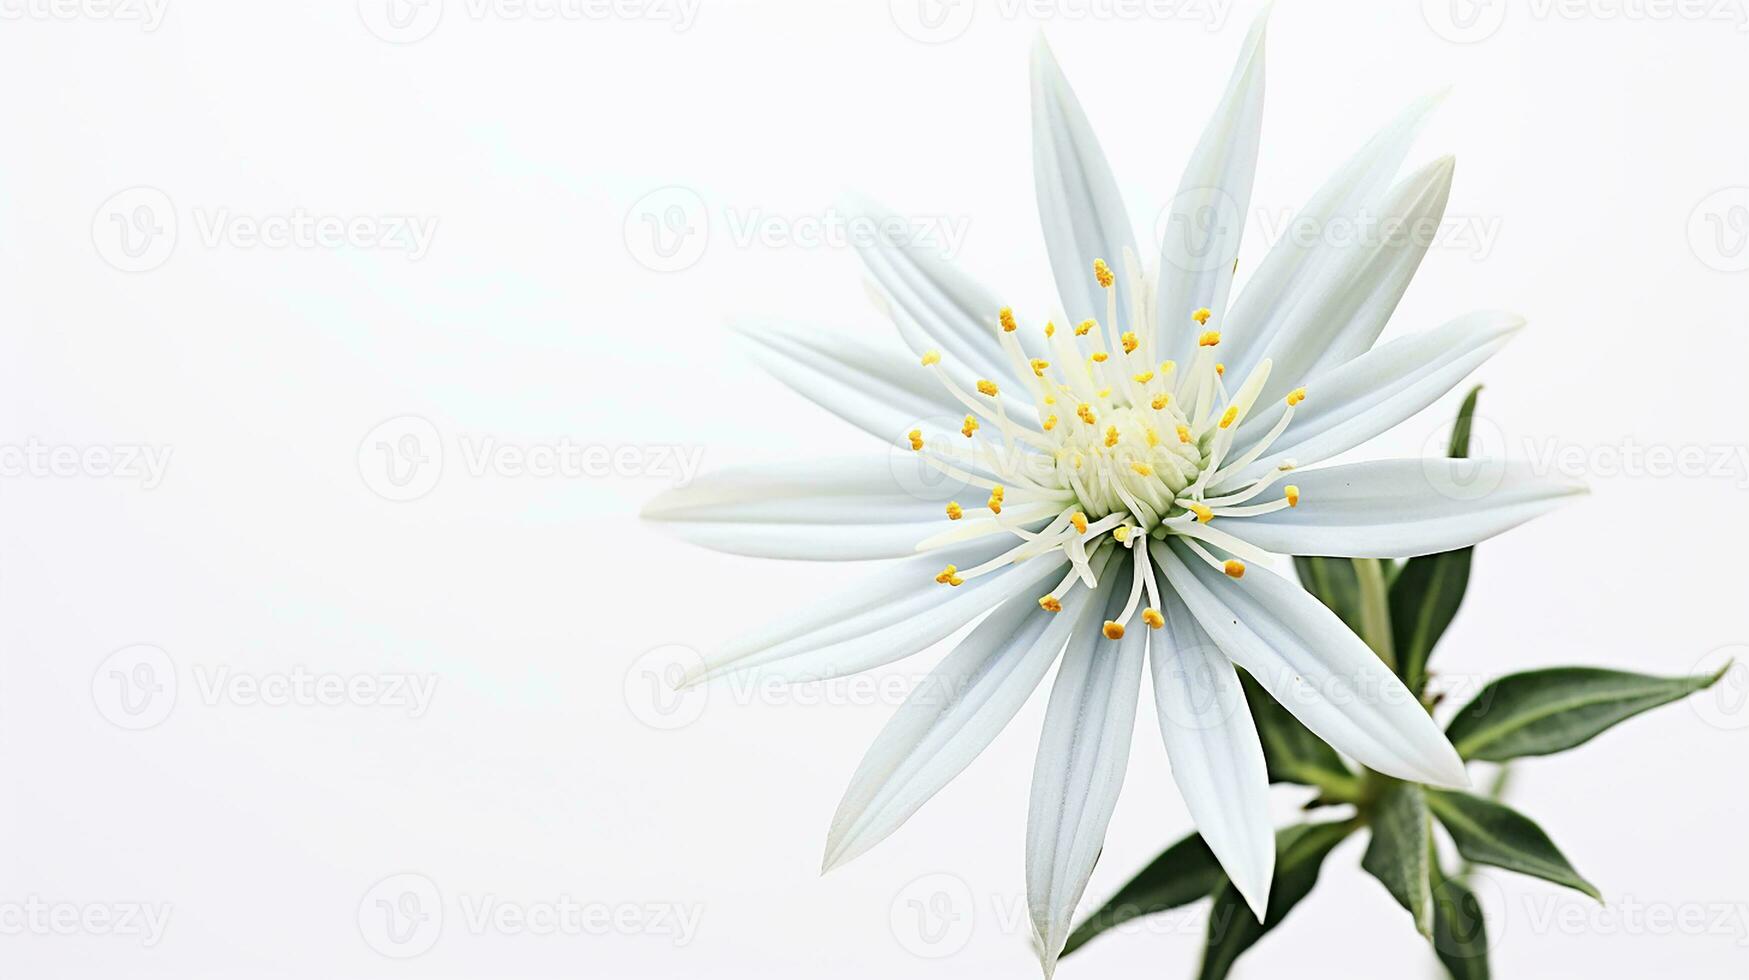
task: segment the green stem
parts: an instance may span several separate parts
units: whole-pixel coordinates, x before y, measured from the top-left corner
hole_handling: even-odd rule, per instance
[[[1389,609],[1388,593],[1381,560],[1374,558],[1357,558],[1352,560],[1356,571],[1360,593],[1361,637],[1394,672],[1397,667]]]

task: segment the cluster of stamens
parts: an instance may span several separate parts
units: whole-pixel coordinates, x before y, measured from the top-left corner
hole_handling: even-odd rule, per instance
[[[1102,259],[1092,269],[1108,300],[1105,322],[1087,319],[1065,332],[1049,321],[1043,327],[1045,356],[1028,356],[1017,336],[1020,327],[1011,308],[998,310],[995,334],[1037,413],[1037,428],[1013,417],[997,382],[979,378],[969,391],[953,378],[936,350],[927,351],[920,360],[968,411],[957,435],[926,440],[920,428],[908,432],[909,445],[931,465],[966,484],[988,490],[987,516],[972,518],[958,500],[946,504],[946,516],[955,526],[920,543],[919,551],[1003,531],[1020,538],[1018,546],[972,569],[948,566],[935,580],[949,586],[1031,559],[1060,551],[1071,565],[1065,578],[1038,600],[1041,608],[1056,613],[1077,582],[1093,589],[1112,549],[1129,548],[1135,568],[1130,596],[1121,614],[1104,624],[1104,636],[1119,640],[1146,595],[1140,618],[1150,629],[1164,627],[1159,588],[1146,542],[1176,535],[1201,559],[1235,579],[1264,554],[1213,525],[1217,519],[1252,516],[1299,505],[1299,488],[1285,485],[1276,498],[1253,503],[1294,468],[1290,461],[1232,487],[1227,484],[1254,464],[1289,424],[1306,391],[1298,387],[1285,397],[1286,409],[1269,432],[1236,454],[1233,440],[1266,385],[1272,364],[1265,359],[1231,392],[1225,382],[1225,366],[1216,359],[1222,339],[1206,307],[1188,314],[1200,330],[1195,353],[1187,365],[1156,359],[1153,331],[1120,331],[1116,274]],[[1131,254],[1125,254],[1131,323],[1152,323],[1149,293]],[[1216,558],[1209,545],[1235,557]]]

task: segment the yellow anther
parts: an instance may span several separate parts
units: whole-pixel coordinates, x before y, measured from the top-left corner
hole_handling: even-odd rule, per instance
[[[1235,579],[1239,579],[1244,576],[1246,569],[1246,565],[1241,561],[1234,559],[1228,559],[1224,565],[1224,570],[1227,575]]]
[[[1199,325],[1205,325],[1212,316],[1212,310],[1206,308],[1200,308],[1193,312],[1192,317]]]
[[[1157,430],[1150,426],[1144,428],[1146,440],[1150,448],[1158,446],[1160,441]]]
[[[981,379],[977,381],[976,386],[979,393],[989,397],[994,397],[998,395],[999,389],[996,383],[985,379]]]
[[[1113,530],[1113,536],[1119,543],[1127,543],[1130,534],[1132,529],[1129,525],[1121,525]]]
[[[1152,468],[1148,464],[1141,462],[1133,462],[1131,465],[1133,471],[1139,475],[1145,477],[1151,476],[1153,472]]]
[[[1155,372],[1149,371],[1133,375],[1133,380],[1139,384],[1146,384],[1153,380]]]
[[[1223,376],[1224,378],[1225,368],[1224,363],[1217,363],[1215,366],[1215,370],[1218,376]]]
[[[1108,448],[1116,446],[1120,439],[1120,434],[1117,427],[1112,426],[1107,429],[1105,440],[1105,444]]]
[[[1054,395],[1046,394],[1043,399],[1045,405],[1054,405],[1058,402]]]
[[[1284,495],[1286,500],[1291,508],[1297,507],[1300,500],[1300,488],[1296,485],[1289,485],[1284,488]]]
[[[999,319],[1001,327],[1005,332],[1016,332],[1017,326],[1013,312],[1010,307],[1002,307],[999,311]]]
[[[1305,400],[1306,396],[1306,389],[1303,387],[1299,387],[1290,392],[1286,397],[1286,404],[1290,407],[1296,406]]]
[[[1099,399],[1108,399],[1111,394],[1111,388],[1107,387],[1105,388],[1101,388],[1096,394]]]
[[[1045,335],[1048,339],[1053,336],[1056,328],[1053,322],[1047,321],[1044,330]]]
[[[1045,611],[1052,613],[1056,613],[1061,611],[1062,607],[1059,599],[1052,595],[1047,595],[1040,598],[1038,601],[1039,606]]]
[[[1093,266],[1096,278],[1101,288],[1110,288],[1114,285],[1115,277],[1107,263],[1102,259],[1095,259]]]
[[[1212,347],[1218,345],[1221,340],[1221,333],[1216,330],[1204,331],[1200,336],[1198,340],[1199,346],[1206,347]]]
[[[946,506],[946,515],[948,519],[956,521],[962,519],[963,515],[963,510],[960,504],[955,501],[949,501]]]
[[[1107,360],[1109,355],[1105,352],[1101,351],[1096,351],[1091,356],[1091,360],[1097,363],[1103,363]]]
[[[920,451],[924,445],[924,440],[920,429],[913,429],[908,433],[908,437],[911,447],[915,451]]]
[[[1044,419],[1042,425],[1044,431],[1052,431],[1058,422],[1058,418],[1055,414],[1051,414]]]
[[[1151,402],[1151,407],[1155,410],[1164,410],[1170,402],[1170,394],[1162,393],[1155,396]]]
[[[1223,414],[1219,422],[1219,428],[1224,429],[1229,428],[1237,418],[1238,410],[1238,406],[1229,406]]]
[[[957,567],[949,563],[942,572],[937,575],[935,579],[936,583],[952,586],[958,586],[963,584],[963,579],[957,575]]]
[[[1191,432],[1187,425],[1180,424],[1176,426],[1176,432],[1181,443],[1187,444],[1192,441]]]
[[[1176,362],[1172,360],[1161,361],[1158,367],[1158,373],[1163,376],[1170,374],[1176,369]]]
[[[1050,362],[1043,359],[1034,359],[1030,361],[1030,365],[1036,376],[1041,378],[1044,377],[1044,373],[1050,366]]]
[[[930,350],[924,353],[921,358],[921,362],[923,366],[932,366],[940,363],[941,359],[940,351]]]
[[[1147,626],[1153,629],[1162,629],[1165,623],[1164,618],[1160,611],[1154,608],[1150,607],[1144,609],[1141,615],[1144,622]]]
[[[1097,417],[1088,403],[1081,403],[1077,409],[1077,414],[1084,423],[1091,426],[1097,424]]]
[[[966,415],[961,429],[962,435],[970,439],[980,426],[978,421],[973,415]]]
[[[1187,509],[1191,511],[1196,517],[1199,523],[1206,524],[1210,523],[1214,518],[1212,510],[1202,503],[1196,502],[1187,503]]]
[[[1119,339],[1126,354],[1132,353],[1139,347],[1139,340],[1134,332],[1124,332]]]
[[[1087,319],[1078,324],[1075,328],[1075,336],[1084,336],[1090,333],[1097,325],[1096,321],[1092,319]]]
[[[1005,490],[1003,486],[999,485],[993,487],[987,506],[993,514],[1000,515],[1004,500]]]
[[[1071,524],[1075,527],[1078,533],[1083,534],[1087,533],[1088,527],[1088,520],[1084,513],[1078,511],[1071,514],[1070,520]]]
[[[1106,638],[1112,640],[1117,640],[1122,639],[1125,634],[1125,630],[1123,625],[1114,621],[1105,621],[1103,628],[1103,633]]]

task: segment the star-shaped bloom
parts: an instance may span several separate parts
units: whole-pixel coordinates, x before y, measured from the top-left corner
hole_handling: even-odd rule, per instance
[[[1264,757],[1235,664],[1329,744],[1380,773],[1438,786],[1466,786],[1463,763],[1415,696],[1338,617],[1267,565],[1276,554],[1397,559],[1466,547],[1546,511],[1579,487],[1541,479],[1524,465],[1427,458],[1318,466],[1425,409],[1501,347],[1523,322],[1509,313],[1475,312],[1427,332],[1374,346],[1428,247],[1428,235],[1288,235],[1274,246],[1235,301],[1228,301],[1257,158],[1264,84],[1263,21],[1258,21],[1171,202],[1156,271],[1143,272],[1124,202],[1080,105],[1042,40],[1032,59],[1032,100],[1038,205],[1062,307],[1051,321],[1033,326],[921,246],[881,239],[860,248],[878,295],[912,357],[786,329],[749,331],[758,357],[783,382],[895,447],[886,455],[729,471],[660,496],[644,512],[698,544],[746,555],[831,561],[894,560],[871,581],[719,651],[688,683],[747,669],[795,681],[841,677],[909,657],[982,619],[899,709],[856,770],[831,826],[824,865],[837,866],[880,842],[975,759],[1058,664],[1035,767],[1027,840],[1028,900],[1047,973],[1063,946],[1120,792],[1145,662],[1173,774],[1199,831],[1255,914],[1263,917],[1275,859]],[[1442,219],[1454,167],[1449,157],[1393,180],[1436,97],[1416,102],[1339,169],[1298,215],[1297,228],[1427,229]]]

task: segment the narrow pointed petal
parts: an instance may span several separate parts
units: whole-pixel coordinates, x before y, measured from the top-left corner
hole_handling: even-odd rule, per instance
[[[1021,391],[1026,379],[1017,376],[1010,360],[997,338],[999,310],[1005,305],[992,293],[962,273],[933,249],[914,241],[889,238],[879,233],[856,239],[857,250],[904,342],[916,354],[939,349],[948,365],[961,365],[974,376],[989,377]],[[852,205],[868,228],[906,227],[893,214],[871,202],[856,200]],[[1030,332],[1020,338],[1025,345],[1034,339]]]
[[[1284,315],[1267,353],[1276,366],[1263,400],[1273,401],[1310,378],[1349,361],[1372,347],[1406,291],[1433,239],[1448,202],[1455,161],[1447,156],[1421,169],[1394,187],[1357,241],[1326,240],[1318,247],[1329,254],[1320,260],[1321,271],[1317,286],[1307,291]]]
[[[1232,663],[1197,623],[1182,599],[1168,589],[1163,598],[1167,629],[1150,644],[1149,658],[1160,725],[1175,781],[1200,834],[1260,922],[1265,919],[1275,860],[1275,834],[1271,821],[1267,768],[1260,739]]]
[[[1264,54],[1267,11],[1256,19],[1247,36],[1226,90],[1191,157],[1163,222],[1156,309],[1156,336],[1166,356],[1183,360],[1192,350],[1197,328],[1191,317],[1198,308],[1210,308],[1214,327],[1223,325],[1241,239],[1249,208],[1261,135],[1264,94]]]
[[[1027,836],[1027,882],[1029,906],[1046,976],[1051,974],[1070,932],[1073,915],[1094,868],[1125,777],[1148,631],[1139,624],[1118,641],[1108,640],[1090,623],[1071,638],[1053,687],[1034,770]],[[1117,575],[1111,587],[1105,616],[1115,617],[1128,597],[1128,575]]]
[[[1230,530],[1249,543],[1282,554],[1340,557],[1407,558],[1468,547],[1556,508],[1565,498],[1585,492],[1582,484],[1539,476],[1527,461],[1438,458],[1376,461],[1334,466],[1292,475],[1301,495],[1298,506],[1233,522]]]
[[[916,688],[874,741],[852,778],[832,821],[822,868],[827,871],[854,858],[886,838],[982,752],[1016,714],[1041,681],[1071,635],[1091,630],[1089,611],[1102,607],[1104,588],[1098,596],[1080,588],[1064,599],[1062,612],[1052,614],[1040,609],[1031,595],[1019,595],[998,608]]]
[[[1274,339],[1297,305],[1325,276],[1341,250],[1320,247],[1324,234],[1311,238],[1289,232],[1278,239],[1234,301],[1223,328],[1224,344],[1229,345],[1228,369],[1232,377],[1246,377],[1270,352]],[[1374,213],[1433,109],[1443,101],[1444,93],[1421,97],[1405,109],[1341,167],[1295,215],[1291,229],[1304,228],[1320,232],[1344,222],[1356,223],[1362,215]]]
[[[810,599],[801,614],[720,649],[682,681],[688,686],[732,673],[757,669],[761,676],[791,682],[837,678],[893,662],[929,647],[1006,600],[1018,595],[1037,596],[1050,586],[1040,586],[1045,579],[1061,575],[1064,562],[1047,555],[967,581],[955,588],[933,581],[946,563],[968,568],[1011,548],[1012,540],[993,542],[985,540],[894,563],[891,568],[839,596],[821,601]]]
[[[1240,579],[1229,578],[1177,544],[1155,543],[1151,551],[1172,585],[1201,626],[1223,651],[1313,732],[1335,748],[1375,770],[1410,781],[1460,788],[1469,785],[1461,758],[1413,694],[1335,614],[1296,585],[1255,565]]]
[[[1118,270],[1125,250],[1136,251],[1134,232],[1115,179],[1088,120],[1042,35],[1034,46],[1031,62],[1031,86],[1035,185],[1044,238],[1062,304],[1071,322],[1106,317],[1106,298],[1093,273],[1094,260],[1103,259]],[[1117,285],[1120,311],[1130,310],[1129,286],[1120,275]]]
[[[1525,322],[1519,316],[1501,312],[1481,312],[1465,315],[1440,327],[1386,343],[1305,383],[1307,397],[1284,432],[1256,462],[1219,482],[1214,489],[1232,488],[1289,461],[1308,467],[1361,444],[1401,423],[1437,400],[1500,349]],[[1241,427],[1234,446],[1246,447],[1270,431],[1287,408],[1279,401],[1255,412]]]

